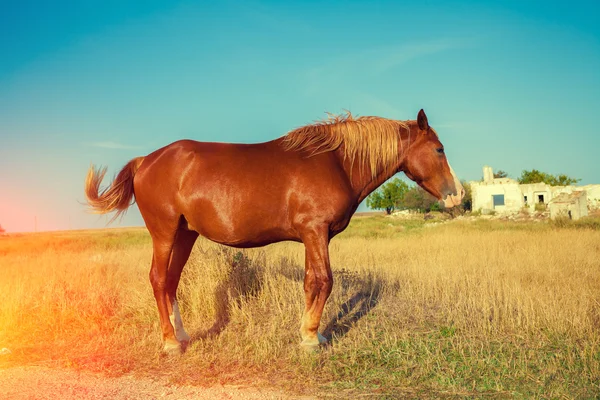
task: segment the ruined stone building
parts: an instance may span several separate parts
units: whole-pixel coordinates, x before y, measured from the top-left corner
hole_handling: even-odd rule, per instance
[[[588,215],[587,194],[585,190],[575,191],[571,193],[561,193],[550,201],[549,206],[551,220],[561,216],[564,216],[569,218],[575,220]]]
[[[516,180],[509,178],[494,178],[492,168],[488,166],[483,166],[483,181],[470,182],[472,193],[472,207],[474,211],[505,213],[513,213],[525,210],[532,212],[537,208],[550,209],[551,217],[554,218],[560,214],[575,219],[588,215],[588,211],[600,208],[600,184],[580,186],[571,185],[567,186],[551,186],[544,183],[526,184],[519,184]]]

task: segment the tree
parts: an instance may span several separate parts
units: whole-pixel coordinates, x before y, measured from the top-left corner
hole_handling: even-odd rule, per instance
[[[1,234],[5,233],[5,229],[0,225],[0,234]]]
[[[394,179],[384,184],[377,190],[370,194],[367,198],[367,206],[372,209],[384,209],[388,215],[389,214],[396,209],[400,208],[405,195],[409,188],[406,182],[403,181],[398,178],[394,178]]]
[[[539,171],[536,169],[532,169],[531,171],[523,170],[521,175],[518,181],[520,184],[543,183],[553,186],[563,186],[572,185],[578,183],[580,179],[570,177],[564,174],[554,175]]]
[[[427,212],[432,211],[439,210],[439,201],[419,186],[414,184],[407,192],[405,196],[402,204],[403,208],[414,210],[420,212]]]
[[[505,171],[501,170],[499,170],[493,174],[494,178],[504,178],[508,177],[508,175]]]
[[[564,174],[560,174],[556,176],[555,175],[554,183],[551,183],[551,185],[556,186],[565,186],[577,184],[581,179],[572,178]]]
[[[405,195],[401,205],[402,208],[409,209],[424,213],[432,211],[440,211],[448,213],[453,217],[457,215],[462,214],[466,211],[471,210],[472,202],[471,187],[466,181],[461,181],[465,191],[465,194],[460,205],[449,209],[444,208],[436,198],[417,185],[412,186]]]

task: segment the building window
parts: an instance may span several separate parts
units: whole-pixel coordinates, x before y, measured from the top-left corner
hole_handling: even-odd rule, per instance
[[[544,196],[543,194],[539,194],[538,197],[538,203],[545,203],[544,200]]]
[[[493,204],[494,208],[498,206],[503,206],[505,205],[504,198],[504,194],[501,194],[497,195],[492,195],[493,199]]]

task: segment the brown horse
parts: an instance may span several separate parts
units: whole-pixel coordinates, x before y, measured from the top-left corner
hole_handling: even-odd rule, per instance
[[[330,240],[345,229],[358,206],[369,194],[394,174],[401,171],[450,208],[460,203],[465,192],[448,163],[437,134],[429,125],[425,113],[421,109],[416,120],[402,121],[373,117],[354,118],[349,114],[299,128],[278,139],[265,143],[245,144],[206,143],[187,140],[177,141],[144,157],[133,158],[119,173],[110,186],[99,193],[99,186],[107,170],[91,167],[86,178],[85,191],[90,208],[99,214],[117,210],[115,218],[127,210],[134,196],[153,242],[153,255],[150,278],[158,308],[165,352],[182,352],[190,341],[184,329],[176,298],[181,273],[199,234],[217,243],[242,248],[255,247],[286,240],[301,242],[305,245],[305,306],[300,329],[303,347],[315,348],[326,341],[318,331],[323,308],[332,288],[333,282],[328,250]]]

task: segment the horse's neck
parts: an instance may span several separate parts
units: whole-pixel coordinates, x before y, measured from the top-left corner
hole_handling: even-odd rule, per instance
[[[343,154],[339,154],[339,156],[352,187],[353,195],[356,199],[358,205],[361,202],[372,192],[396,173],[398,166],[383,171],[379,171],[374,177],[373,175],[367,161],[344,159]]]
[[[382,172],[377,175],[373,178],[370,174],[365,176],[353,183],[353,187],[355,191],[357,198],[358,203],[362,202],[367,196],[375,190],[396,173],[396,170],[389,170],[386,172]]]
[[[367,196],[398,172],[402,171],[405,155],[411,143],[415,138],[411,138],[410,130],[402,132],[402,145],[403,153],[398,159],[397,164],[381,171],[377,171],[374,177],[367,160],[354,160],[344,159],[343,147],[336,151],[342,163],[352,185],[353,191],[358,203],[362,202]]]

